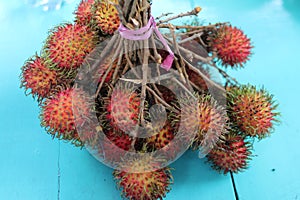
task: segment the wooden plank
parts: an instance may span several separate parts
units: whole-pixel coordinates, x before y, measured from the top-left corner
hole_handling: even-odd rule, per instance
[[[57,155],[58,155],[57,142],[51,140],[50,136],[45,134],[39,125],[39,121],[37,117],[38,113],[37,107],[33,101],[25,97],[22,92],[13,90],[15,91],[5,92],[2,97],[14,97],[12,98],[1,98],[1,104],[6,106],[1,107],[1,112],[3,115],[1,118],[1,135],[0,144],[1,148],[0,155],[1,158],[0,171],[1,180],[0,189],[1,198],[9,200],[28,199],[34,200],[47,199],[51,200],[56,199],[57,187]]]
[[[61,180],[60,188],[61,194],[61,199],[67,199],[77,200],[88,199],[92,200],[95,199],[115,200],[120,198],[120,194],[116,187],[112,174],[113,170],[105,166],[99,162],[93,157],[84,149],[82,150],[71,145],[72,144],[61,143],[60,158]]]
[[[77,149],[68,144],[61,143],[60,170],[61,168],[61,199],[72,199],[76,200],[87,199],[95,199],[104,198],[108,200],[112,200],[121,199],[119,190],[117,190],[116,185],[111,174],[112,170],[96,160],[85,150]],[[204,161],[199,159],[196,152],[188,151],[184,156],[170,166],[175,169],[172,173],[174,177],[174,184],[171,186],[172,190],[167,195],[166,199],[208,199],[206,200],[222,199],[226,200],[234,198],[233,190],[230,179],[230,176],[223,176],[212,170]]]
[[[0,164],[0,175],[1,179],[0,188],[0,193],[1,199],[12,200],[50,200],[57,199],[57,182],[58,140],[53,141],[49,135],[40,127],[40,123],[38,118],[39,114],[37,103],[33,101],[32,97],[25,97],[23,89],[19,89],[20,84],[19,75],[21,71],[20,69],[26,59],[33,55],[40,50],[50,28],[66,19],[59,14],[49,13],[48,14],[38,9],[33,8],[21,1],[0,1],[0,14],[1,34],[0,41],[1,63],[0,84],[1,98],[0,111],[1,115],[0,120],[1,135],[0,144],[1,148],[0,155],[1,159]],[[70,12],[69,16],[73,13]]]

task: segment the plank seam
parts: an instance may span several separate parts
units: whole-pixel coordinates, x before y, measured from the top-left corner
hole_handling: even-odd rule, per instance
[[[58,180],[58,188],[57,195],[57,199],[60,200],[60,185],[61,179],[60,181],[61,176],[60,161],[60,141],[58,141],[58,158],[57,162],[58,168],[58,172],[57,176]]]
[[[230,170],[230,174],[233,187],[234,191],[235,197],[236,200],[239,200],[239,197],[237,189],[235,182],[235,180],[232,172]]]

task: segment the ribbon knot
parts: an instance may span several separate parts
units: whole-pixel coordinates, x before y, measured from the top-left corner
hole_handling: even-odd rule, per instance
[[[120,25],[119,29],[118,29],[121,36],[126,39],[138,41],[136,40],[144,40],[149,39],[153,32],[154,31],[166,49],[169,53],[169,54],[164,60],[160,66],[168,71],[171,67],[174,60],[174,54],[168,45],[166,41],[158,29],[158,28],[156,25],[156,23],[153,16],[151,16],[149,20],[147,25],[137,30],[130,30],[126,28],[123,24],[120,24]]]

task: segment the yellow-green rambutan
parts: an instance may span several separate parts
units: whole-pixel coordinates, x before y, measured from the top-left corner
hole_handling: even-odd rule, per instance
[[[93,13],[93,23],[98,25],[98,26],[103,34],[107,34],[111,35],[119,28],[120,22],[119,14],[116,8],[112,3],[118,3],[118,1],[116,0],[110,0],[112,1],[104,0],[95,0],[95,2],[92,9]]]
[[[37,97],[39,101],[45,98],[50,95],[52,89],[57,85],[59,81],[59,77],[58,73],[54,70],[48,69],[52,62],[46,61],[48,60],[44,58],[37,55],[30,59],[26,61],[26,62],[22,68],[21,79],[21,87],[24,87],[27,92],[29,90],[33,97]]]
[[[229,87],[227,96],[228,108],[228,113],[232,122],[234,126],[238,128],[242,134],[249,136],[256,137],[260,139],[265,137],[271,133],[274,124],[277,120],[277,116],[280,114],[276,112],[277,106],[274,101],[272,96],[265,89],[257,90],[255,86],[246,85],[239,87]]]

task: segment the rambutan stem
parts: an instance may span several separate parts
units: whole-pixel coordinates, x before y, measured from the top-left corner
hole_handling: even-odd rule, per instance
[[[216,27],[222,26],[228,23],[217,23],[215,24],[204,26],[200,26],[184,25],[173,25],[175,29],[187,29],[199,32],[200,31],[214,29],[216,29]],[[169,24],[168,24],[162,23],[164,24],[159,24],[158,27],[161,28],[166,28],[170,29]],[[186,34],[190,35],[195,33],[188,31],[190,32],[181,33],[184,34]]]
[[[238,81],[234,78],[232,77],[226,72],[220,68],[214,63],[211,63],[210,65],[217,70],[218,70],[218,71],[223,77],[224,78],[230,83],[232,83],[238,85],[239,85]]]
[[[173,16],[164,20],[157,21],[159,22],[157,23],[158,25],[164,23],[166,23],[175,19],[181,18],[186,16],[190,16],[195,15],[196,17],[201,10],[201,8],[199,7],[194,8],[192,11],[191,11],[184,13],[179,14],[175,16]]]

